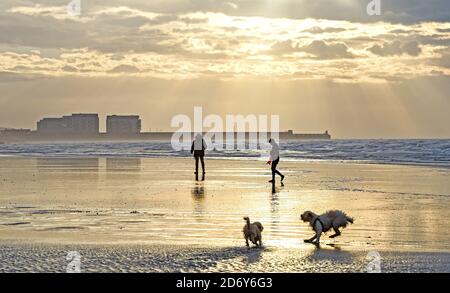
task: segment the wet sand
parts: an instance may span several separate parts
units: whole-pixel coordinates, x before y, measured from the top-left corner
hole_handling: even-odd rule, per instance
[[[450,170],[440,168],[331,162],[280,162],[280,170],[287,175],[284,188],[278,182],[274,191],[267,181],[270,177],[268,168],[262,161],[242,160],[208,160],[206,182],[194,182],[193,160],[184,158],[169,159],[161,158],[135,159],[103,158],[0,158],[0,271],[59,271],[65,268],[67,250],[80,250],[84,271],[274,271],[278,272],[345,271],[365,271],[368,263],[367,252],[374,251],[380,252],[383,271],[450,271],[450,232],[447,228],[450,223]],[[345,230],[340,238],[330,239],[325,236],[320,249],[302,241],[313,235],[311,229],[299,220],[299,214],[305,210],[323,212],[328,209],[342,209],[357,220]],[[246,215],[263,223],[265,228],[263,235],[264,249],[245,249],[241,231]]]
[[[66,258],[69,252],[74,251],[78,252],[80,256],[80,272],[186,272],[279,272],[321,273],[338,272],[368,272],[369,268],[374,268],[368,264],[374,259],[369,257],[366,251],[362,251],[350,249],[341,249],[337,246],[333,247],[320,247],[310,246],[290,248],[272,246],[263,248],[223,247],[211,245],[207,247],[192,245],[145,245],[141,246],[133,245],[122,245],[118,246],[110,245],[17,245],[0,245],[0,272],[66,272],[69,262]],[[426,272],[449,272],[450,262],[450,254],[435,252],[416,252],[382,251],[380,255],[380,272],[403,272],[407,273]]]

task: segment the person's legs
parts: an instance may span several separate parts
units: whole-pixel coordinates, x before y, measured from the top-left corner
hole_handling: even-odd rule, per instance
[[[275,173],[279,175],[283,180],[284,176],[284,175],[276,169],[277,164],[278,166],[279,160],[280,159],[275,160],[277,161],[276,164],[275,169]]]
[[[277,166],[279,162],[279,159],[278,159],[272,162],[272,164],[271,169],[272,167],[272,181],[270,182],[274,182],[275,180],[275,174],[278,174],[281,178],[281,182],[284,183],[282,182],[285,176],[280,172],[276,169]]]
[[[277,171],[281,178],[281,184],[283,184],[283,181],[285,177],[281,172]]]
[[[202,168],[203,174],[205,173],[205,169],[204,156],[201,156],[200,159]]]
[[[275,175],[278,171],[276,170],[277,164],[278,166],[279,159],[272,161],[271,165],[272,177],[272,182],[275,182]]]
[[[277,170],[275,170],[275,173],[279,175],[280,177],[284,177],[284,175],[280,172]]]
[[[195,174],[198,174],[198,170],[199,158],[198,156],[194,156],[195,160]]]
[[[200,159],[202,167],[202,173],[203,171],[202,176],[202,181],[206,180],[205,179],[205,167],[204,160],[204,156],[201,156]]]

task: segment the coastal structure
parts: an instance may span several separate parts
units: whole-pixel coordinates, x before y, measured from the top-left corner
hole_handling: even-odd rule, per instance
[[[294,130],[282,131],[278,133],[279,140],[315,140],[319,139],[326,140],[331,139],[331,135],[326,131],[323,133],[295,133],[294,134]],[[253,132],[235,132],[231,133],[223,132],[214,133],[215,137],[221,136],[224,142],[225,142],[228,137],[233,137],[235,141],[239,140],[241,138],[247,141],[253,138],[258,138],[262,137],[269,138],[271,137],[271,133]],[[173,135],[173,132],[148,132],[146,133],[141,133],[141,137],[145,139],[149,139],[166,141],[170,141]],[[191,133],[178,133],[181,135],[187,135],[193,138],[195,135],[194,131]]]
[[[290,140],[319,139],[331,139],[331,136],[327,130],[323,133],[294,133],[293,130],[289,130],[286,132],[280,132],[279,137],[283,140]]]
[[[0,131],[0,144],[2,144],[6,141],[13,141],[18,138],[24,139],[29,138],[32,133],[33,133],[31,129],[23,129],[5,128],[1,128]]]
[[[98,114],[73,114],[69,116],[63,116],[59,118],[44,118],[37,122],[37,128],[35,131],[28,129],[6,129],[0,130],[0,141],[7,142],[36,141],[110,141],[114,140],[131,141],[143,141],[150,140],[169,141],[172,139],[174,132],[141,132],[141,118],[137,115],[113,115],[107,116],[106,123],[106,132],[99,132],[99,118]],[[322,133],[296,133],[292,130],[279,132],[278,136],[280,140],[312,140],[321,139],[326,140],[331,139],[331,135],[326,131]],[[222,136],[224,143],[228,138],[233,137],[236,141],[243,137],[247,140],[254,137],[263,138],[271,137],[270,133],[233,132],[233,133],[220,132],[215,134],[216,138]],[[193,137],[195,133],[184,133]]]
[[[73,114],[69,116],[64,116],[60,118],[44,118],[37,122],[37,131],[39,134],[62,135],[74,134],[77,135],[93,135],[99,133],[99,119],[98,114]]]
[[[141,121],[139,115],[126,115],[128,116],[120,115],[113,115],[107,116],[106,125],[106,130],[107,134],[115,135],[119,135],[138,134],[141,132]]]

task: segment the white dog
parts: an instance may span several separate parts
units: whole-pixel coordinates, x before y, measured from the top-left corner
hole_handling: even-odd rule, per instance
[[[251,224],[250,221],[249,217],[244,217],[245,222],[246,220],[246,224],[243,228],[243,232],[246,243],[246,246],[249,247],[249,240],[254,244],[260,247],[262,246],[262,236],[261,232],[262,232],[264,228],[260,222],[255,222]]]
[[[331,235],[330,238],[338,237],[341,233],[338,228],[345,228],[351,222],[353,225],[354,219],[348,216],[344,212],[337,210],[333,210],[325,213],[321,215],[318,215],[310,211],[305,211],[300,217],[302,221],[311,223],[310,225],[316,234],[311,238],[303,241],[310,243],[314,243],[318,244],[320,240],[321,234],[326,232],[332,228],[336,234]]]

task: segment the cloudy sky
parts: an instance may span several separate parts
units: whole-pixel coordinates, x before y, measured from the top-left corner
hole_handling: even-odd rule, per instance
[[[367,0],[81,0],[81,16],[67,13],[68,0],[27,1],[23,0],[1,0],[0,5],[0,126],[35,128],[35,121],[44,116],[58,116],[74,112],[99,112],[102,118],[109,113],[142,115],[144,130],[170,130],[170,119],[177,114],[192,114],[194,106],[203,106],[205,114],[280,114],[281,129],[293,129],[299,132],[321,132],[327,129],[336,137],[376,138],[411,137],[450,138],[450,2],[446,0],[381,0],[381,16],[369,16],[366,12]]]

